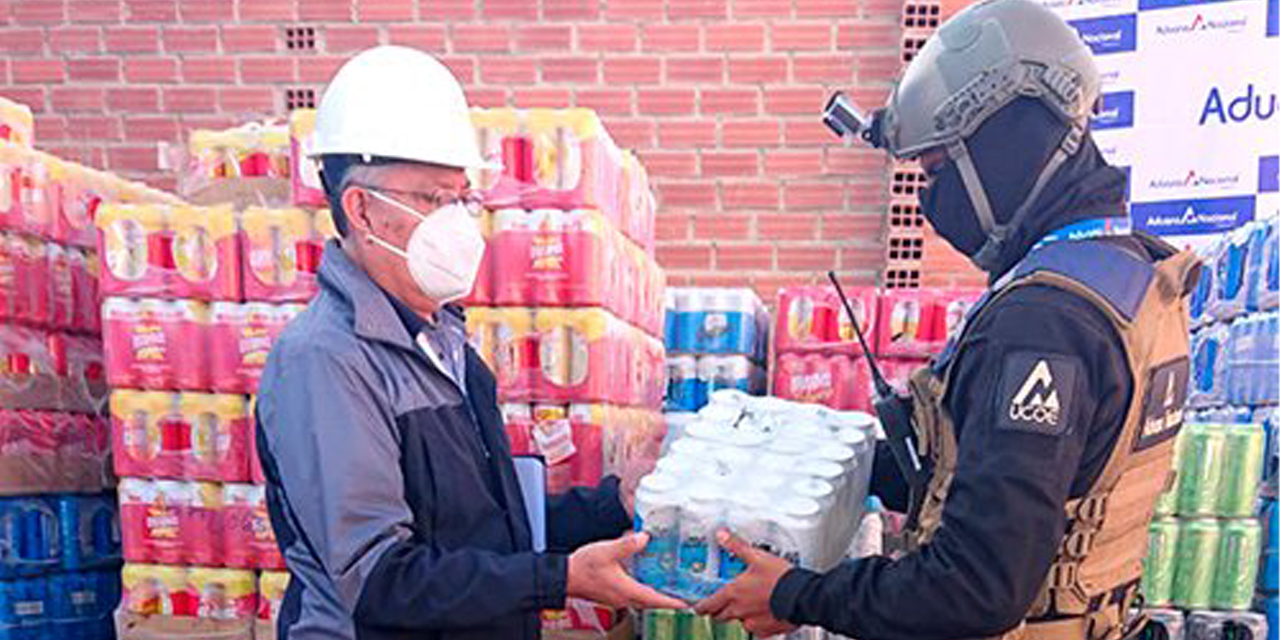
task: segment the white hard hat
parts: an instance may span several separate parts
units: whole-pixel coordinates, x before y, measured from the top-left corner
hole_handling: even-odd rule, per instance
[[[415,49],[397,46],[379,46],[361,52],[343,65],[328,84],[318,109],[316,121],[316,143],[311,155],[348,154],[413,161],[467,169],[494,168],[480,153],[462,88],[449,70],[431,55]]]

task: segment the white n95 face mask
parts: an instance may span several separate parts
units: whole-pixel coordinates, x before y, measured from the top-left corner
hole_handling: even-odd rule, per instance
[[[409,273],[419,288],[429,299],[441,305],[463,298],[471,291],[484,254],[485,242],[474,218],[463,204],[455,203],[443,206],[428,215],[371,189],[370,193],[376,198],[414,216],[419,220],[408,241],[407,247],[402,249],[370,233],[370,241],[405,259]]]

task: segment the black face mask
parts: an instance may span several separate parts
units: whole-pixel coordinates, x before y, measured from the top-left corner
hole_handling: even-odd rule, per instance
[[[919,202],[923,214],[940,236],[962,254],[971,258],[980,250],[986,240],[986,235],[983,231],[956,164],[948,159],[934,176],[930,187],[919,191]]]

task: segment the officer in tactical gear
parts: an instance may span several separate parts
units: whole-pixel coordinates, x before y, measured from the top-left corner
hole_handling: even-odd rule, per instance
[[[966,319],[959,335],[932,364],[914,374],[910,384],[911,423],[902,431],[912,435],[926,474],[916,504],[907,504],[906,474],[879,454],[872,488],[894,509],[915,511],[917,523],[909,533],[913,549],[898,559],[875,557],[848,562],[823,573],[793,566],[722,531],[721,542],[750,565],[746,573],[697,608],[721,619],[739,619],[761,637],[813,624],[847,636],[883,640],[931,640],[1002,637],[1037,640],[1118,640],[1137,630],[1142,559],[1155,503],[1172,478],[1173,440],[1181,426],[1189,371],[1186,299],[1200,268],[1194,257],[1145,234],[1130,232],[1126,212],[1126,177],[1104,161],[1087,128],[1100,94],[1099,75],[1087,47],[1063,20],[1030,0],[991,0],[971,6],[943,24],[908,67],[885,108],[865,118],[840,97],[829,106],[828,124],[844,135],[858,137],[902,159],[919,159],[930,183],[919,199],[924,214],[940,235],[990,275],[990,288]]]

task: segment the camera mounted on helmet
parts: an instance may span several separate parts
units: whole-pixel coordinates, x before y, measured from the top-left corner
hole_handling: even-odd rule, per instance
[[[837,91],[830,97],[823,110],[823,123],[840,138],[859,138],[876,148],[885,148],[885,141],[883,135],[883,123],[886,109],[877,109],[868,117],[854,104],[844,92]]]

